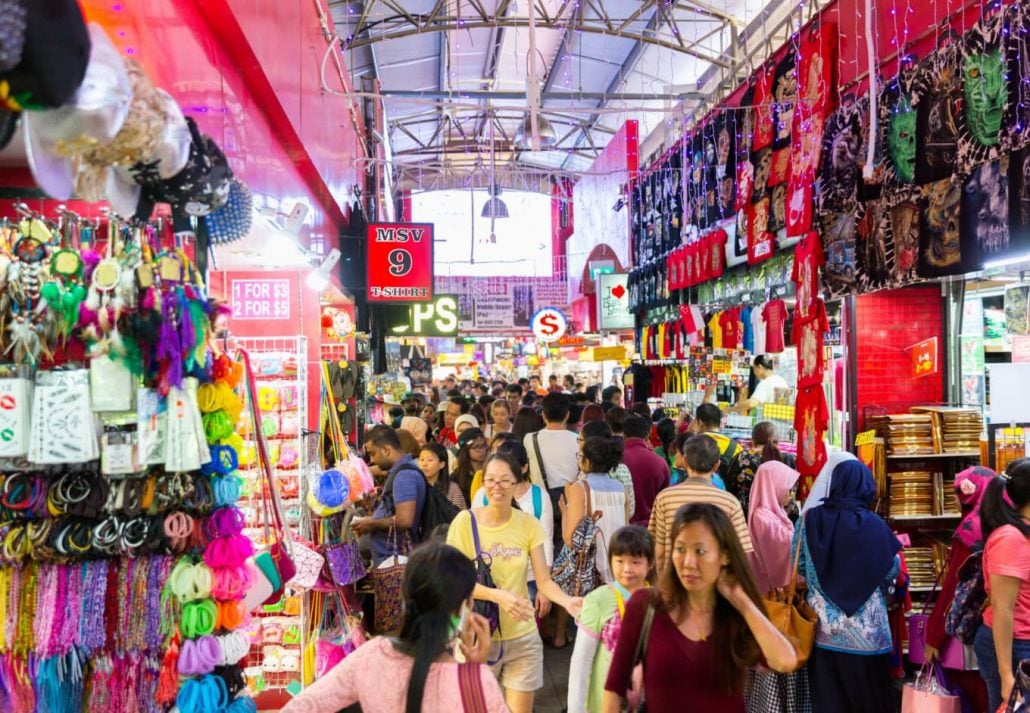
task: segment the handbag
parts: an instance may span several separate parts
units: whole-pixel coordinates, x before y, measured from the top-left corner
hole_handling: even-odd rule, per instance
[[[490,555],[484,555],[481,549],[476,517],[471,510],[469,510],[476,557],[476,582],[486,587],[495,588],[490,568]],[[475,599],[474,604],[474,611],[489,620],[491,635],[500,629],[500,609],[498,603]]]
[[[382,635],[399,630],[403,621],[403,597],[402,584],[407,558],[402,559],[398,549],[395,528],[391,527],[390,536],[393,546],[393,554],[376,567],[372,573],[375,598],[375,634]]]
[[[927,612],[930,603],[937,591],[944,570],[937,575],[932,591],[925,601],[920,613],[910,615],[908,622],[908,657],[910,662],[919,665],[925,664],[926,631],[930,617]],[[960,640],[949,636],[944,646],[940,652],[940,665],[946,669],[961,670],[970,670],[967,664],[966,647]]]
[[[1030,659],[1024,659],[1019,663],[1014,673],[1014,684],[1006,705],[1004,709],[1004,713],[1026,713],[1030,712]]]
[[[902,713],[961,713],[961,702],[959,697],[949,692],[943,682],[943,671],[936,663],[923,666],[915,681],[904,685],[902,699]]]
[[[630,686],[627,691],[628,711],[639,713],[645,713],[647,709],[646,702],[646,692],[643,681],[644,663],[646,656],[649,637],[655,613],[655,604],[649,601],[640,633],[636,644],[631,672]]]
[[[324,550],[331,578],[335,584],[342,587],[352,584],[366,576],[366,570],[358,542],[350,528],[350,524],[354,511],[349,509],[345,514],[341,523],[339,541],[326,544]],[[327,518],[323,518],[320,525],[325,529]],[[329,542],[327,538],[322,541]]]
[[[458,665],[458,675],[463,713],[489,713],[480,676],[480,664],[466,662]]]
[[[804,598],[804,593],[798,591],[798,572],[801,545],[804,537],[803,525],[794,553],[791,581],[786,590],[777,589],[768,593],[763,599],[769,619],[778,630],[787,637],[794,647],[797,654],[797,666],[791,670],[796,671],[806,664],[813,648],[818,617]]]
[[[294,560],[297,567],[297,573],[289,583],[300,589],[310,589],[316,584],[322,569],[326,563],[326,559],[312,542],[300,537],[295,537],[292,542]]]
[[[266,440],[260,429],[254,428],[252,436],[255,439],[258,463],[264,483],[262,489],[262,506],[264,513],[265,542],[269,544],[269,555],[278,572],[281,583],[279,587],[265,603],[273,603],[281,597],[286,583],[292,580],[297,573],[297,567],[293,560],[291,539],[288,530],[284,525],[276,480],[273,473]],[[257,389],[249,355],[246,351],[241,349],[239,353],[244,366],[251,416],[253,424],[259,424],[261,420],[258,404]]]

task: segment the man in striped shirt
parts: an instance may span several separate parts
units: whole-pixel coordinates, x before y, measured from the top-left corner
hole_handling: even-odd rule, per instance
[[[708,503],[720,507],[730,519],[745,552],[751,552],[753,548],[744,513],[736,497],[716,487],[711,480],[712,474],[717,470],[720,458],[719,447],[713,439],[705,435],[682,434],[676,441],[676,450],[684,456],[688,477],[681,484],[664,489],[658,495],[652,508],[648,528],[652,535],[656,546],[656,558],[657,568],[660,572],[667,564],[671,546],[670,538],[676,511],[684,506],[695,503]]]

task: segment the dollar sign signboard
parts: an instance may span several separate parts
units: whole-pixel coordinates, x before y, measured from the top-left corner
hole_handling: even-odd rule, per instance
[[[557,342],[567,331],[567,319],[562,311],[552,307],[545,307],[538,310],[533,316],[530,324],[535,337],[538,342],[548,343]]]

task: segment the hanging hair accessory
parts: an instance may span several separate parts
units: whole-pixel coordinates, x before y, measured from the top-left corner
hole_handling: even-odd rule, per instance
[[[219,665],[235,665],[245,658],[249,651],[250,647],[250,643],[246,635],[241,632],[234,631],[218,637],[221,647],[222,657]]]
[[[216,569],[214,573],[214,584],[212,588],[212,597],[222,601],[238,601],[244,598],[253,583],[253,577],[245,565],[237,567],[227,567]]]
[[[216,603],[218,611],[216,625],[216,629],[222,629],[228,631],[234,631],[238,629],[248,622],[250,618],[247,609],[242,599],[227,599]],[[249,567],[247,569],[248,573],[247,578],[251,579]]]
[[[229,702],[228,690],[224,680],[218,676],[208,674],[199,679],[191,679],[184,682],[175,700],[180,713],[216,713],[226,708]]]
[[[242,511],[232,506],[218,508],[208,518],[205,530],[210,539],[230,537],[241,533],[245,525],[245,517]]]
[[[183,635],[187,638],[197,638],[214,632],[217,615],[217,608],[214,602],[209,599],[198,601],[193,601],[184,605],[182,611],[182,624],[181,628]]]
[[[221,663],[223,656],[222,648],[218,639],[211,635],[206,635],[196,639],[183,642],[178,662],[178,672],[184,676],[198,676],[210,673]]]
[[[221,568],[234,568],[241,567],[244,563],[254,552],[253,543],[248,537],[241,535],[233,535],[229,537],[219,537],[209,542],[204,554],[204,560],[211,569]]]
[[[168,579],[168,586],[173,594],[183,603],[192,602],[201,599],[205,599],[210,596],[213,583],[213,575],[208,566],[201,562],[194,564],[190,562],[188,558],[183,558],[177,563]]]
[[[194,521],[192,517],[183,511],[175,511],[166,516],[163,524],[164,534],[168,538],[170,547],[173,551],[180,552],[185,549],[189,538],[194,530]]]

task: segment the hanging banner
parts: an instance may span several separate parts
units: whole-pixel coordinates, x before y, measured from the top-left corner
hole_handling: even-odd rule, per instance
[[[367,244],[368,302],[430,302],[433,297],[433,252],[434,226],[430,224],[402,223],[372,223],[368,225]]]
[[[919,378],[938,373],[938,339],[935,337],[920,342],[908,348],[911,352],[912,360],[912,378]]]

